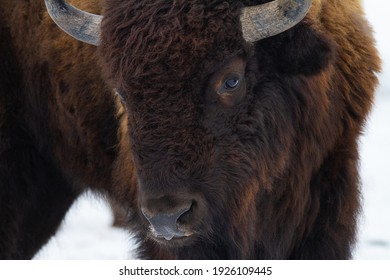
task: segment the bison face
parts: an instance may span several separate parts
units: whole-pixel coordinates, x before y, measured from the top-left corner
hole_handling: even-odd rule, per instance
[[[122,1],[106,11],[107,15],[103,21],[101,52],[109,75],[122,100],[128,119],[127,129],[137,178],[138,215],[151,239],[167,246],[185,246],[207,240],[223,244],[225,239],[233,238],[241,246],[254,239],[257,220],[256,213],[257,196],[267,191],[274,177],[280,173],[288,158],[289,140],[285,141],[284,123],[276,125],[274,120],[289,114],[288,107],[269,90],[265,82],[261,89],[255,89],[256,81],[261,79],[253,47],[243,39],[238,4],[229,4],[225,1],[175,1],[173,5],[168,1],[154,1],[147,5],[138,1],[132,1],[132,6]]]
[[[232,217],[222,217],[214,214],[226,212],[226,206],[235,204],[240,205],[247,202],[240,201],[238,193],[257,192],[249,189],[248,184],[253,183],[253,173],[257,168],[252,161],[255,155],[250,155],[248,148],[242,145],[238,130],[239,122],[246,121],[238,115],[248,112],[246,65],[246,59],[242,51],[215,64],[211,72],[204,69],[190,73],[191,77],[178,81],[171,85],[159,86],[155,92],[149,92],[150,86],[141,90],[138,96],[131,95],[124,97],[123,103],[128,112],[130,137],[134,161],[137,171],[140,210],[150,225],[152,236],[161,242],[172,244],[198,238],[198,235],[210,235],[214,230],[212,225]],[[253,204],[255,197],[250,195]],[[259,186],[258,181],[252,186]]]
[[[249,256],[267,221],[262,217],[268,214],[259,210],[269,203],[272,193],[278,199],[281,178],[288,172],[294,150],[294,140],[299,130],[300,103],[309,102],[298,94],[308,88],[304,78],[294,79],[291,73],[299,69],[307,72],[295,73],[308,75],[310,71],[319,71],[317,66],[327,60],[327,44],[317,35],[302,52],[297,46],[305,46],[310,28],[301,28],[302,35],[296,37],[298,43],[289,45],[293,33],[252,44],[257,40],[279,33],[296,24],[307,12],[312,1],[274,1],[245,11],[240,1],[179,0],[175,1],[129,1],[107,0],[101,31],[100,53],[105,74],[121,98],[120,109],[124,111],[126,120],[121,127],[121,145],[119,161],[121,186],[131,188],[125,181],[136,181],[137,192],[122,190],[118,193],[130,193],[138,205],[133,218],[141,221],[140,236],[147,235],[152,243],[179,248],[194,246],[202,252],[202,246],[209,246],[216,255],[237,258]],[[280,12],[284,18],[291,13],[296,18],[293,24],[287,19],[277,31],[265,25],[271,14],[260,14],[256,26],[246,25],[247,21],[266,6],[274,15]],[[235,256],[233,244],[247,252],[245,256]],[[131,154],[131,161],[120,160]],[[292,59],[291,52],[296,50],[298,55]],[[304,12],[294,10],[305,6]],[[310,63],[302,64],[309,57]]]

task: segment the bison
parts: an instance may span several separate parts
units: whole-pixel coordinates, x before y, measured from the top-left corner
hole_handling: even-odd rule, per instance
[[[139,242],[138,257],[148,259],[351,259],[361,201],[358,168],[358,140],[371,107],[380,64],[371,29],[366,20],[359,0],[142,0],[65,1],[61,0],[2,0],[0,11],[0,259],[31,259],[55,232],[73,201],[87,188],[107,197],[125,210],[127,226]]]

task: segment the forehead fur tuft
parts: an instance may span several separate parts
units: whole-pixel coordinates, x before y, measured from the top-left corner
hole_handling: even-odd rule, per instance
[[[239,19],[240,4],[221,0],[210,1],[204,0],[166,0],[144,1],[132,0],[128,1],[110,0],[105,4],[107,5],[102,27],[102,42],[101,51],[108,69],[108,74],[114,81],[117,87],[125,88],[149,88],[173,86],[190,78],[199,71],[202,71],[202,65],[206,62],[212,60],[221,60],[228,54],[240,48],[243,43]]]

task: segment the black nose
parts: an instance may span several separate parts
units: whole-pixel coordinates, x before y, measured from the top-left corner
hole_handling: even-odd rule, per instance
[[[180,217],[191,209],[191,206],[187,206],[189,207],[184,208],[173,214],[158,214],[154,216],[148,216],[144,211],[143,213],[152,226],[156,237],[161,238],[161,237],[167,240],[170,240],[175,237],[181,237],[185,236],[185,231],[184,231],[178,227],[178,221]]]
[[[187,235],[183,227],[183,223],[180,223],[180,218],[191,212],[193,204],[192,202],[186,202],[175,205],[169,202],[173,201],[168,198],[161,198],[161,199],[149,201],[146,205],[141,208],[143,214],[152,226],[152,231],[155,237],[159,238],[163,238],[166,240],[170,240],[174,238],[182,237]]]

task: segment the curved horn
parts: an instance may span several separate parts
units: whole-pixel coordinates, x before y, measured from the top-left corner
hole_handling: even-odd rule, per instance
[[[100,43],[100,27],[102,16],[89,13],[76,8],[70,5],[62,0],[45,0],[45,3],[50,16],[57,25],[64,31],[76,39],[90,44],[98,46]]]
[[[314,0],[277,0],[260,5],[249,7],[242,8],[240,18],[242,27],[243,37],[248,42],[255,42],[268,37],[274,36],[291,28],[301,21],[305,17],[309,10],[313,1]]]

